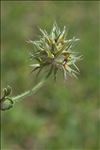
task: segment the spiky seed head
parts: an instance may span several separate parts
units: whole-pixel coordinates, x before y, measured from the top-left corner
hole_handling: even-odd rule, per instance
[[[79,41],[80,40],[74,37],[71,39],[67,39],[66,36],[67,35],[66,31],[66,27],[64,26],[63,30],[61,31],[57,24],[58,23],[54,23],[50,34],[48,34],[46,30],[39,29],[41,30],[39,31],[43,34],[42,35],[38,41],[31,41],[30,39],[29,43],[32,43],[34,47],[34,49],[31,56],[37,61],[37,64],[32,64],[33,69],[32,71],[40,70],[38,72],[40,73],[41,70],[47,67],[48,68],[48,72],[46,75],[46,77],[49,77],[53,72],[55,80],[56,78],[56,77],[58,70],[64,71],[63,72],[65,80],[67,78],[67,74],[71,76],[73,76],[77,78],[77,74],[79,74],[79,70],[77,66],[76,67],[76,62],[81,59],[82,56],[77,56],[75,52],[72,51],[72,48],[75,42]],[[72,68],[73,66],[74,68],[74,69]]]

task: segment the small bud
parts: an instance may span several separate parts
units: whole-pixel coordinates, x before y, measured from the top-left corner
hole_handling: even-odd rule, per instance
[[[13,101],[12,100],[7,98],[5,101],[1,101],[0,104],[0,109],[4,111],[9,109],[13,107]]]
[[[7,88],[5,88],[3,89],[4,95],[5,96],[9,96],[11,93],[12,89],[8,84]]]

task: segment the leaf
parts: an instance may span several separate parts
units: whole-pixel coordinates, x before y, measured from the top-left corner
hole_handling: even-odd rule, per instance
[[[54,58],[54,56],[50,50],[50,49],[46,43],[46,47],[45,50],[49,58]]]
[[[46,74],[47,79],[51,74],[53,70],[53,65],[51,65],[51,67],[47,75]]]
[[[64,78],[66,81],[67,77],[66,70],[64,67],[64,66],[62,66]]]
[[[63,42],[68,43],[73,41],[73,39],[68,39],[70,40],[66,40]],[[75,38],[74,41],[75,42],[79,41],[80,39]]]
[[[36,77],[37,79],[40,74],[44,66],[43,66],[40,68],[39,69],[36,75]]]
[[[57,41],[58,41],[58,43],[62,42],[64,40],[66,29],[65,25],[64,28]]]
[[[55,55],[56,57],[62,54],[62,53],[65,49],[65,45],[63,46],[62,46],[60,50],[57,51]]]
[[[76,68],[79,73],[80,71],[78,67],[77,67],[75,63],[73,63],[74,67]]]
[[[40,67],[40,64],[31,64],[30,66],[34,68],[35,67]]]
[[[35,71],[41,67],[35,67],[31,72],[31,73]]]
[[[54,80],[56,80],[58,68],[55,66],[54,71]]]
[[[47,32],[42,30],[40,27],[40,30],[44,37],[48,42],[49,45],[51,42],[51,40],[50,40]],[[42,40],[43,40],[43,39],[42,38]]]
[[[72,74],[77,80],[78,78],[76,74],[72,72]]]
[[[74,37],[69,41],[71,42],[67,42],[65,43],[69,45],[66,46],[66,50],[70,50],[75,42],[76,40],[76,38]]]

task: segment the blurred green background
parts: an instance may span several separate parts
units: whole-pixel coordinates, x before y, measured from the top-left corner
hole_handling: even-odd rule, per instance
[[[34,95],[24,100],[17,103],[16,104],[13,109],[2,113],[2,150],[99,150],[100,147],[99,142],[99,116],[100,118],[99,91],[100,87],[99,80],[99,65],[100,63],[99,58],[100,54],[99,52],[100,44],[99,46],[100,24],[100,13],[99,15],[100,2],[94,1],[87,2],[83,1],[66,1],[68,2],[62,1],[15,1],[17,2],[9,1],[1,1],[1,44],[2,82],[2,87],[5,87],[9,84],[13,89],[13,95],[16,95],[28,89],[34,84],[35,78],[33,74],[30,74],[31,69],[29,67],[30,62],[29,57],[29,53],[32,48],[26,41],[30,39],[37,40],[40,33],[38,27],[45,29],[49,32],[50,31],[55,20],[62,29],[65,24],[69,30],[68,38],[75,36],[81,39],[74,49],[75,51],[79,51],[83,56],[84,54],[84,58],[81,62],[77,63],[81,73],[78,80],[72,78],[68,78],[68,80],[64,82],[62,74],[59,73],[56,84],[51,77],[42,89]]]

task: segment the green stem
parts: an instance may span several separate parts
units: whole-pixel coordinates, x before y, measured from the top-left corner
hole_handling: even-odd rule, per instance
[[[30,96],[34,94],[42,87],[46,80],[45,79],[41,81],[37,84],[37,85],[30,90],[27,91],[17,96],[13,97],[12,96],[12,101],[15,102],[19,100],[20,98],[21,100],[24,99],[26,97]]]
[[[42,87],[46,80],[46,78],[41,81],[35,86],[30,90],[27,91],[17,96],[13,97],[8,97],[7,93],[8,91],[7,90],[10,90],[8,89],[6,89],[6,95],[4,96],[6,97],[2,97],[0,100],[0,109],[4,111],[9,109],[12,108],[14,103],[25,98],[34,94]],[[2,100],[3,99],[5,100]]]

